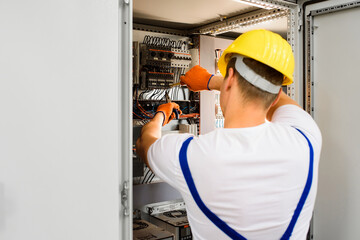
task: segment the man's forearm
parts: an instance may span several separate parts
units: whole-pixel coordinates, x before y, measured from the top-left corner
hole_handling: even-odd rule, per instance
[[[145,137],[152,136],[150,137],[160,138],[161,136],[161,130],[164,117],[162,113],[160,112],[159,114],[158,112],[150,122],[143,126],[141,133],[141,137]]]
[[[147,165],[148,165],[147,154],[148,150],[153,143],[158,139],[161,138],[161,134],[162,124],[164,119],[164,115],[161,113],[157,113],[151,121],[142,128],[141,134],[139,138],[136,143],[136,151],[140,158],[144,160]]]
[[[212,90],[216,90],[220,91],[220,88],[223,82],[224,78],[221,76],[213,76],[210,81],[209,84],[209,88]]]

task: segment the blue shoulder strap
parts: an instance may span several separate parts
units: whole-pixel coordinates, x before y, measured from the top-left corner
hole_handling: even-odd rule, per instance
[[[194,200],[202,212],[221,230],[232,239],[239,240],[246,240],[246,238],[241,235],[229,226],[216,215],[209,209],[207,207],[202,200],[197,190],[190,171],[187,159],[187,151],[189,144],[194,137],[190,137],[186,140],[185,140],[180,150],[179,156],[180,164],[184,177]],[[281,240],[289,239],[291,235],[297,220],[303,207],[310,190],[312,182],[313,170],[313,148],[308,138],[298,129],[295,129],[298,131],[305,137],[308,143],[310,150],[310,159],[309,170],[306,184],[304,190],[302,194],[299,202],[295,210],[289,225],[286,230],[284,234],[281,238]]]
[[[281,240],[285,240],[289,239],[292,233],[299,216],[307,198],[311,188],[313,177],[313,168],[314,154],[313,147],[310,141],[304,133],[300,130],[296,128],[295,129],[303,135],[307,141],[309,146],[310,152],[309,169],[306,183],[304,189],[297,206],[295,210],[289,225],[288,226],[285,232],[281,238]]]
[[[187,151],[189,144],[193,138],[194,137],[189,137],[183,144],[180,150],[179,157],[180,161],[180,165],[184,176],[190,191],[196,203],[201,210],[215,225],[231,238],[233,239],[240,240],[246,240],[246,239],[233,229],[230,227],[216,215],[209,209],[207,207],[202,200],[195,186],[189,167],[187,159]]]

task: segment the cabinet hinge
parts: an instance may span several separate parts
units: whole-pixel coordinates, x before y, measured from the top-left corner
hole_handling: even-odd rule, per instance
[[[299,8],[298,11],[298,31],[301,31],[302,25],[303,27],[302,15],[301,8]]]
[[[121,188],[121,201],[123,208],[123,215],[125,216],[129,216],[129,181],[124,181],[124,182]]]

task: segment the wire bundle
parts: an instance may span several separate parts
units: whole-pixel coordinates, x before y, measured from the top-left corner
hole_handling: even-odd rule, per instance
[[[143,43],[148,45],[160,47],[172,48],[176,48],[180,49],[185,50],[187,46],[187,42],[182,40],[177,40],[179,41],[172,40],[169,38],[146,35],[144,38]]]
[[[152,182],[155,176],[155,174],[147,167],[146,167],[144,176],[141,182],[141,184],[147,184]],[[149,174],[150,172],[150,176]]]

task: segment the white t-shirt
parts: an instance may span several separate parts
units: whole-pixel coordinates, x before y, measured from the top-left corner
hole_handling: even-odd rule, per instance
[[[228,128],[218,129],[194,139],[190,142],[187,153],[189,167],[199,195],[208,208],[232,228],[249,240],[280,239],[289,224],[304,188],[307,178],[309,167],[309,147],[305,138],[294,127],[300,129],[311,141],[314,151],[314,171],[311,189],[292,234],[291,239],[305,240],[313,210],[317,190],[318,168],[322,140],[320,131],[311,116],[300,108],[294,105],[286,105],[278,108],[273,116],[272,122],[267,122],[256,127],[232,129]],[[216,239],[230,239],[205,216],[194,201],[183,176],[179,161],[179,151],[184,141],[192,135],[186,134],[174,134],[164,136],[151,145],[148,152],[148,158],[150,166],[156,175],[175,188],[181,193],[186,204],[188,217],[194,238],[203,240]]]

